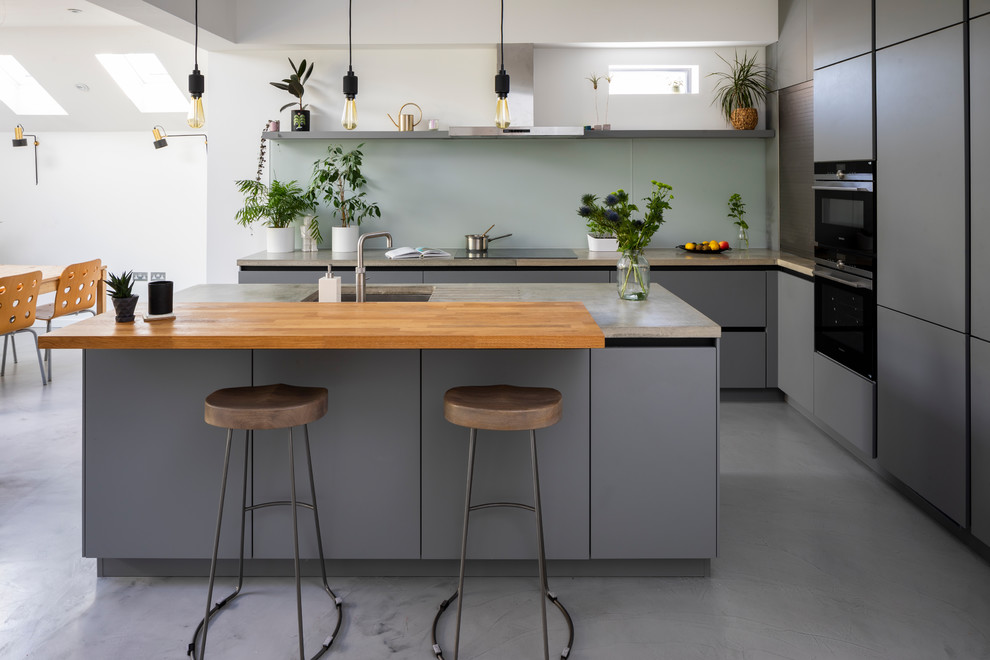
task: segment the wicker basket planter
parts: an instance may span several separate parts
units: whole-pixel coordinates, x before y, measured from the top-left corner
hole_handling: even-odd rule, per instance
[[[731,123],[734,128],[738,130],[754,130],[758,123],[758,111],[754,108],[735,108],[731,114]]]

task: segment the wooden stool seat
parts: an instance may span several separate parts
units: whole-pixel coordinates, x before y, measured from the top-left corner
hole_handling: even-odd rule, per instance
[[[508,431],[538,429],[552,426],[560,420],[562,415],[562,395],[558,390],[549,388],[521,387],[503,384],[488,386],[463,386],[450,389],[444,394],[444,416],[450,423],[469,428]]]
[[[262,386],[227,388],[214,391],[205,399],[205,422],[211,425],[231,429],[275,429],[299,426],[313,422],[324,416],[328,409],[328,389],[319,387],[303,387],[280,384]]]

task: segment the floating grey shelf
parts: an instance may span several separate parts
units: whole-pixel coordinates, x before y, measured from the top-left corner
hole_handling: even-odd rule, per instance
[[[776,133],[772,130],[615,130],[611,131],[585,131],[584,135],[550,135],[458,136],[452,137],[445,131],[352,131],[263,132],[263,137],[270,140],[362,140],[385,139],[447,139],[451,140],[496,139],[504,140],[563,139],[622,139],[641,138],[692,139],[753,139],[772,138]]]

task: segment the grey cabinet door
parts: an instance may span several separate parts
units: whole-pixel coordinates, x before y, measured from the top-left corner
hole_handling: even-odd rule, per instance
[[[658,283],[719,324],[725,327],[745,327],[764,328],[766,324],[766,272],[729,269],[724,271],[708,270],[651,270],[651,281]]]
[[[83,554],[88,557],[174,559],[209,558],[212,549],[225,444],[225,430],[205,424],[203,416],[205,396],[217,389],[251,384],[251,352],[238,350],[218,351],[182,350],[87,350],[84,357],[83,474],[84,501]],[[232,456],[220,551],[222,557],[237,557],[243,458],[243,435],[239,434]],[[85,392],[100,392],[99,396],[85,396]]]
[[[990,192],[985,184],[990,180],[990,113],[986,112],[990,105],[990,14],[971,21],[970,30],[970,60],[971,182],[971,239],[970,246],[971,268],[971,334],[985,340],[990,340]]]
[[[589,352],[585,350],[427,350],[422,352],[422,558],[427,559],[450,559],[459,557],[465,488],[469,430],[446,421],[443,415],[443,395],[449,387],[503,383],[557,388],[563,395],[563,417],[556,425],[536,431],[547,557],[558,559],[587,559],[589,555],[588,526],[589,478]],[[480,431],[478,435],[472,502],[513,501],[531,504],[533,499],[529,434],[525,431]],[[528,559],[536,557],[536,539],[533,515],[517,509],[487,509],[472,514],[468,550],[469,558],[504,559]]]
[[[875,384],[822,355],[814,354],[814,415],[845,440],[858,449],[867,457],[876,458],[875,437]]]
[[[878,311],[877,442],[878,460],[883,467],[958,524],[965,525],[967,516],[966,343],[966,335],[881,307]]]
[[[512,268],[503,270],[495,270],[470,268],[462,270],[448,269],[427,270],[423,274],[423,282],[428,283],[571,283],[607,283],[609,279],[610,269],[599,270],[555,269],[538,268],[529,270]]]
[[[878,49],[955,24],[963,20],[963,0],[875,0],[876,10],[876,45]]]
[[[718,355],[714,347],[613,348],[592,350],[591,427],[591,556],[595,559],[624,558],[683,558],[714,557],[716,553],[716,530],[718,499],[718,392],[714,386]]]
[[[783,89],[812,79],[811,58],[811,50],[808,14],[808,0],[780,0],[778,7],[779,38],[776,45],[775,70],[776,89]]]
[[[965,330],[965,220],[965,150],[963,79],[963,28],[958,26],[877,52],[877,296],[880,304],[959,331]],[[923,117],[925,128],[920,127],[917,119]]]
[[[970,0],[970,16],[973,17],[979,16],[990,12],[990,0]]]
[[[796,403],[809,412],[813,410],[814,397],[814,283],[786,273],[778,273],[778,321],[777,386]]]
[[[975,536],[990,546],[990,343],[972,338],[971,345],[971,459],[970,472],[971,494],[971,531]]]
[[[729,389],[738,388],[762,389],[767,387],[766,377],[767,351],[767,333],[763,331],[723,331],[721,342],[720,387]]]
[[[814,161],[873,160],[873,69],[872,56],[867,54],[814,71]]]
[[[419,559],[419,460],[419,350],[255,350],[254,355],[254,384],[285,382],[301,386],[326,387],[329,391],[328,415],[309,425],[309,431],[325,557],[345,559]],[[289,492],[287,431],[256,431],[254,501],[287,500]],[[291,512],[280,506],[254,512],[254,556],[258,558],[287,558],[292,556]],[[312,517],[307,510],[299,511],[300,553],[306,557],[318,557]],[[304,469],[296,469],[297,498],[309,502],[309,481]],[[298,467],[306,464],[301,431],[296,428],[294,439]]]
[[[815,69],[871,52],[873,46],[873,0],[812,0],[812,18],[813,64]],[[818,85],[816,72],[816,95]]]

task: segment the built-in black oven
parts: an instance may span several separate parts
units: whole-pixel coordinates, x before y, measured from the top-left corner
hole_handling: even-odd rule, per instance
[[[815,275],[815,350],[871,380],[875,380],[876,362],[876,323],[877,309],[872,274],[852,267],[835,268],[816,259]]]
[[[873,161],[850,161],[846,162],[815,162],[815,178],[813,186],[815,205],[815,239],[818,244],[848,250],[854,250],[872,254],[875,250],[876,216],[874,189],[874,178],[875,166]]]

